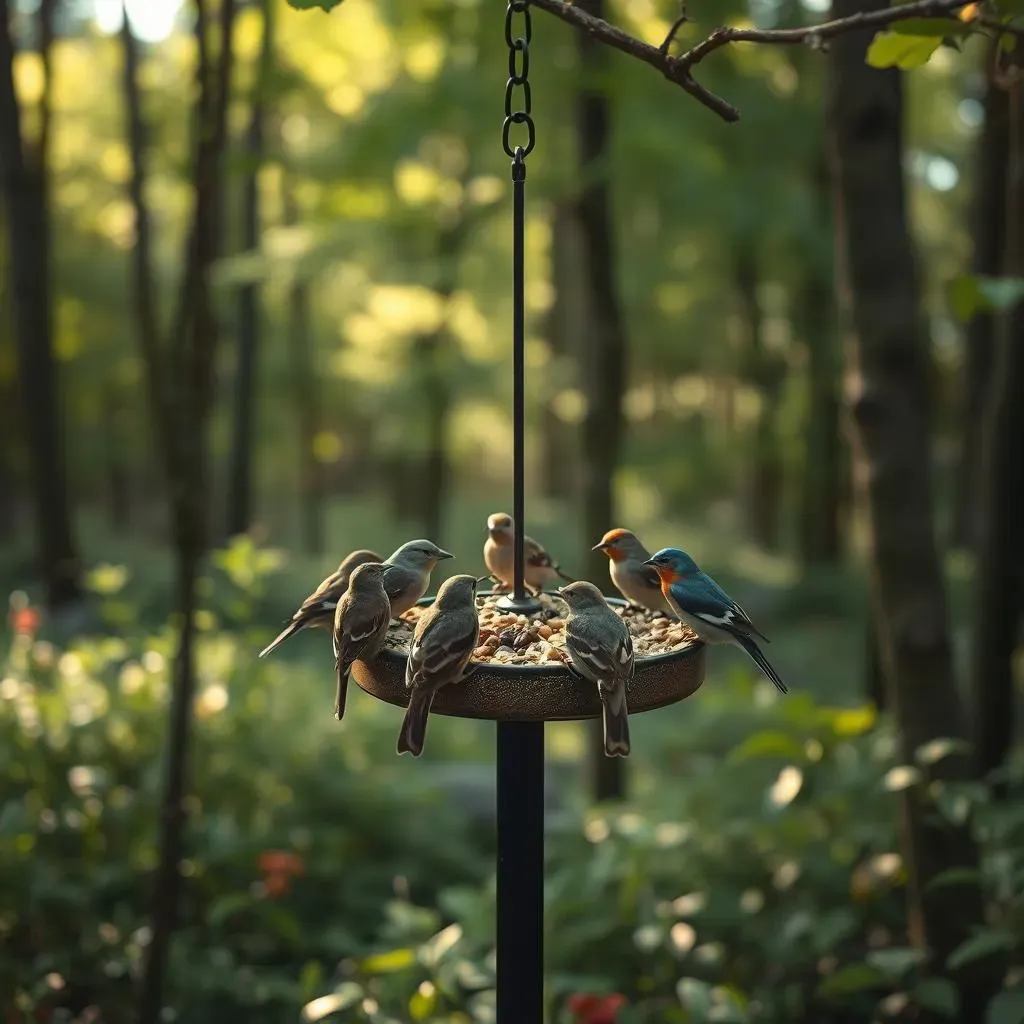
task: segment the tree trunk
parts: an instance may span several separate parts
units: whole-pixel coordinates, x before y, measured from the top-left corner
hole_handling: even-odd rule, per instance
[[[916,749],[933,738],[961,736],[961,709],[953,674],[944,586],[935,539],[931,458],[928,353],[920,319],[917,274],[907,223],[902,166],[902,97],[899,71],[869,68],[864,57],[872,33],[862,31],[834,40],[830,57],[829,122],[832,136],[837,206],[837,255],[842,299],[852,313],[848,355],[849,396],[859,468],[858,483],[864,488],[872,535],[870,565],[880,627],[880,650],[888,699],[897,722],[902,758],[912,763]],[[904,792],[904,857],[908,873],[909,940],[941,964],[981,919],[981,897],[977,886],[966,883],[932,887],[930,883],[939,873],[952,868],[977,867],[977,854],[967,830],[946,827],[926,804],[924,785]],[[982,1020],[992,980],[986,970],[965,970],[960,978],[963,1020]],[[835,0],[834,17],[884,7],[886,0]],[[963,758],[949,757],[928,769],[932,778],[963,777],[966,766]]]
[[[547,339],[551,362],[542,414],[541,486],[546,496],[565,499],[574,493],[573,478],[576,464],[572,432],[564,420],[556,414],[554,400],[561,387],[566,385],[562,372],[572,353],[581,350],[577,335],[583,312],[580,275],[581,248],[576,202],[559,198],[552,205],[551,229],[552,235],[551,273],[554,296],[547,318]]]
[[[447,438],[451,404],[450,371],[447,366],[450,350],[447,322],[444,318],[437,330],[418,339],[413,348],[413,374],[418,382],[424,405],[422,449],[414,475],[417,483],[413,505],[425,536],[442,544],[444,511],[449,488],[450,470],[447,455]],[[436,261],[440,269],[436,292],[446,306],[457,286],[459,261],[465,237],[466,223],[460,213],[453,223],[442,228],[438,237]]]
[[[324,547],[324,525],[322,471],[314,451],[314,441],[321,422],[319,385],[315,369],[310,324],[310,298],[308,281],[295,279],[290,285],[288,304],[289,343],[292,391],[294,397],[298,445],[300,533],[303,550],[309,554],[320,554]],[[284,223],[293,226],[299,222],[298,208],[292,185],[285,174],[282,185],[282,204]]]
[[[997,276],[1003,263],[1007,217],[1007,167],[1010,159],[1008,92],[995,81],[993,73],[999,50],[994,40],[985,55],[986,93],[984,103],[984,121],[977,148],[971,212],[973,244],[972,273]],[[987,313],[977,313],[966,328],[964,388],[962,399],[962,440],[953,506],[952,543],[962,547],[973,547],[977,541],[979,506],[982,429],[991,384],[995,350],[996,317]]]
[[[27,442],[40,567],[50,608],[56,610],[75,603],[81,598],[78,561],[73,536],[69,501],[65,443],[58,394],[57,366],[53,350],[49,203],[47,174],[51,87],[50,54],[54,0],[42,0],[39,7],[40,36],[44,73],[40,136],[34,146],[24,139],[13,74],[14,49],[10,29],[11,13],[8,0],[0,0],[0,183],[5,209],[15,335],[25,437]]]
[[[762,405],[756,428],[749,493],[749,523],[754,540],[769,551],[778,548],[783,481],[783,470],[777,435],[778,408],[784,371],[779,359],[765,349],[762,311],[758,293],[758,269],[754,248],[741,241],[736,255],[735,282],[741,317],[747,331],[741,360],[747,367],[746,376],[758,387]]]
[[[159,860],[153,884],[152,937],[147,949],[140,984],[138,1021],[142,1024],[154,1024],[163,1019],[166,968],[180,900],[180,863],[184,852],[185,798],[188,790],[190,733],[195,680],[197,581],[207,544],[208,488],[206,437],[212,403],[218,334],[208,282],[210,268],[219,254],[223,221],[221,212],[235,0],[222,0],[215,33],[221,44],[215,62],[210,56],[209,37],[213,32],[205,0],[196,0],[197,94],[193,182],[194,204],[181,285],[171,328],[162,345],[157,321],[145,185],[144,121],[138,83],[138,54],[127,16],[122,30],[129,145],[132,158],[130,193],[136,220],[136,240],[133,264],[137,329],[169,496],[177,577],[176,611],[180,624],[174,670],[158,849]]]
[[[623,320],[619,305],[612,209],[608,184],[610,153],[610,105],[603,80],[608,62],[606,50],[585,33],[576,34],[583,80],[575,103],[582,186],[578,202],[578,218],[583,238],[587,315],[584,336],[590,342],[580,353],[581,375],[588,404],[582,428],[584,535],[590,547],[616,522],[613,487],[623,432],[622,402],[625,390],[627,345]],[[595,798],[601,801],[625,796],[625,776],[620,759],[605,758],[601,727],[599,721],[591,727],[591,759]],[[608,579],[606,557],[598,552],[589,554],[588,579]],[[604,0],[579,0],[578,7],[595,17],[604,18]]]
[[[233,434],[228,481],[227,510],[227,536],[245,533],[250,527],[253,517],[253,492],[254,432],[258,391],[257,376],[260,324],[260,289],[254,281],[240,286],[238,297],[237,350],[233,420]],[[245,136],[243,151],[247,164],[243,186],[242,251],[251,252],[259,247],[261,225],[259,185],[259,173],[265,157],[265,118],[266,96],[273,59],[273,0],[262,0],[263,35],[257,75],[252,91],[250,121]]]
[[[999,317],[990,397],[983,421],[981,464],[974,481],[979,493],[972,663],[974,742],[979,771],[985,775],[1003,764],[1010,750],[1014,732],[1014,658],[1024,597],[1024,455],[1024,314],[1024,303],[1018,302],[1013,310]],[[1008,161],[1005,185],[1005,248],[1000,272],[1006,277],[1020,277],[1024,269],[1024,237],[1019,220],[1024,212],[1024,122],[1019,81],[1010,86],[1009,104]]]
[[[841,429],[840,358],[835,302],[835,283],[831,260],[823,263],[812,254],[805,269],[796,318],[808,358],[808,405],[801,484],[798,541],[802,565],[807,567],[836,565],[841,559],[843,547],[843,482],[848,470]],[[813,185],[823,223],[830,223],[827,168],[823,162],[814,168]]]
[[[103,413],[103,429],[106,453],[107,503],[110,525],[116,531],[125,531],[130,525],[130,495],[129,476],[125,451],[127,436],[126,417],[126,405],[120,382],[109,382],[106,389]]]

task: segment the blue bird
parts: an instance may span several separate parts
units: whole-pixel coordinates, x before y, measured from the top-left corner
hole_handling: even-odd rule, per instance
[[[759,648],[755,636],[768,643],[768,638],[756,628],[743,610],[714,579],[702,571],[690,555],[677,548],[664,548],[643,563],[656,571],[661,579],[662,592],[675,613],[693,629],[704,642],[713,644],[731,642],[742,648],[780,692],[787,693],[788,688]]]

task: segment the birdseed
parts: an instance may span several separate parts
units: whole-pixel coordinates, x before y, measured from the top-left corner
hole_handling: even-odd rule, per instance
[[[511,665],[556,665],[568,662],[565,644],[565,603],[555,595],[543,594],[540,599],[542,608],[530,616],[503,611],[496,605],[503,595],[478,596],[480,635],[479,644],[472,657],[472,662]],[[633,641],[635,656],[639,660],[677,651],[693,643],[698,638],[687,625],[660,613],[612,605],[613,609],[626,623]],[[399,623],[392,623],[385,642],[386,647],[407,653],[416,623],[429,606],[416,606],[403,614]]]

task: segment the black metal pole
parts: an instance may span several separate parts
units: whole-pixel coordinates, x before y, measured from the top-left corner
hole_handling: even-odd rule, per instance
[[[512,164],[513,200],[513,396],[514,578],[513,598],[517,605],[526,602],[524,541],[525,533],[525,348],[524,275],[525,187],[526,167],[521,148],[517,148]]]
[[[497,959],[496,1000],[498,1024],[540,1024],[543,1020],[544,753],[544,724],[540,722],[499,722],[497,730],[497,815],[498,837],[496,938]],[[525,325],[524,258],[526,159],[535,143],[528,78],[531,26],[528,0],[508,0],[504,32],[509,51],[509,76],[506,84],[503,148],[512,161],[513,203],[513,393],[514,575],[512,594],[502,602],[506,608],[527,613],[541,607],[538,601],[527,594],[525,586]],[[526,146],[511,147],[510,132],[513,125],[523,125],[527,131]],[[523,36],[512,37],[513,16],[523,16]],[[520,88],[523,110],[512,111],[513,91]]]
[[[497,1024],[541,1024],[543,1017],[543,987],[544,723],[522,722],[502,722],[498,724],[497,753],[498,870],[497,879]]]

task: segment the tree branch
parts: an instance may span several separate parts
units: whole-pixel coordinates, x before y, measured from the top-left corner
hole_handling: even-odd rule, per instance
[[[952,21],[957,11],[966,5],[966,0],[916,0],[893,7],[864,12],[805,27],[782,29],[747,29],[720,27],[699,43],[678,57],[669,56],[668,47],[683,21],[678,20],[661,47],[649,44],[563,0],[530,0],[532,6],[551,14],[594,39],[653,67],[724,120],[735,123],[741,115],[736,107],[693,78],[692,69],[712,52],[735,42],[750,42],[775,45],[807,45],[818,47],[831,38],[862,29],[881,29],[898,22],[914,18],[948,18]]]

